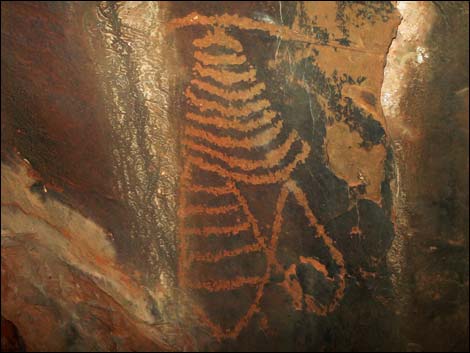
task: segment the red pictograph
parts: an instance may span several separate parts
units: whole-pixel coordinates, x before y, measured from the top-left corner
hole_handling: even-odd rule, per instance
[[[226,29],[233,27],[251,30],[282,31],[273,25],[227,15],[211,17],[192,14],[184,18],[173,21],[172,25],[176,28],[192,25],[208,27],[206,35],[193,41],[195,61],[192,80],[184,92],[189,104],[181,143],[184,148],[184,163],[180,185],[179,218],[179,282],[181,287],[193,292],[199,299],[195,310],[203,323],[211,329],[217,339],[236,338],[259,310],[265,287],[270,280],[273,271],[283,272],[286,278],[296,270],[296,263],[286,269],[279,263],[276,254],[283,223],[283,213],[289,194],[301,206],[314,235],[323,242],[337,268],[336,274],[330,274],[324,264],[312,257],[298,256],[298,263],[311,266],[335,287],[334,293],[324,305],[312,295],[304,293],[302,302],[296,295],[299,290],[286,280],[281,284],[292,296],[294,307],[321,315],[326,315],[335,309],[344,295],[346,272],[343,257],[309,206],[306,194],[291,177],[292,172],[303,164],[312,150],[295,130],[287,131],[281,115],[273,109],[266,95],[266,84],[258,80],[256,68],[250,64],[240,41]],[[240,184],[255,186],[276,184],[280,190],[275,206],[273,220],[269,234],[262,231],[247,199],[239,187]],[[237,300],[250,304],[237,307]]]

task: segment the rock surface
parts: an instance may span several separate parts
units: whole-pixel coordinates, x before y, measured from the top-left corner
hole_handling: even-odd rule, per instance
[[[155,2],[2,2],[2,351],[117,351],[220,350],[225,351],[468,350],[468,42],[468,4],[432,2]]]

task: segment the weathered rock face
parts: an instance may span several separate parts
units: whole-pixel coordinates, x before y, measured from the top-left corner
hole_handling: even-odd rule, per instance
[[[431,6],[424,2],[400,2],[399,6],[403,19],[389,53],[382,92],[382,100],[395,159],[396,182],[393,186],[395,237],[389,256],[394,272],[395,284],[400,294],[398,308],[403,318],[402,331],[408,338],[408,350],[468,350],[468,272],[469,266],[468,219],[468,120],[469,116],[468,103],[468,16],[469,12],[468,5],[460,2],[435,3]]]
[[[468,115],[468,58],[468,18],[458,17],[469,5],[400,4],[404,22],[394,2],[142,2],[2,3],[2,338],[2,350],[157,350],[412,350],[437,347],[441,350],[468,348],[468,183],[468,130],[464,122]],[[430,19],[425,26],[415,21],[415,37],[410,39],[411,17],[417,9]],[[436,111],[448,114],[444,125]],[[441,150],[454,154],[450,161]],[[439,44],[426,46],[426,38]],[[455,44],[448,44],[450,35],[456,38]],[[438,100],[445,91],[449,99]],[[413,115],[413,129],[407,125]]]

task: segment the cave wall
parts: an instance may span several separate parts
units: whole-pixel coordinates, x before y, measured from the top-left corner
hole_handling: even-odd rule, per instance
[[[5,350],[281,350],[468,350],[468,82],[468,4],[432,2],[219,2],[2,2],[2,334]]]

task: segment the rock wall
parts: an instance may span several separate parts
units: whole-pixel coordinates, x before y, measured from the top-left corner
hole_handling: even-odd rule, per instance
[[[2,350],[62,350],[119,351],[215,350],[228,351],[459,350],[468,349],[468,42],[468,4],[423,2],[118,2],[2,2]]]

